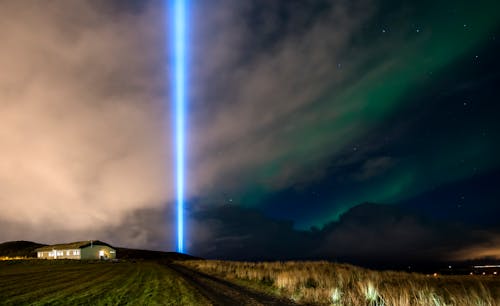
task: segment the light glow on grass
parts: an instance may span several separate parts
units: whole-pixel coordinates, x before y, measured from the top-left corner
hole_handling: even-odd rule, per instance
[[[185,168],[185,121],[186,95],[187,88],[186,83],[186,54],[187,50],[186,46],[187,24],[187,0],[172,0],[171,10],[172,14],[171,18],[173,31],[171,44],[173,48],[173,99],[175,119],[175,139],[176,181],[176,199],[177,221],[177,252],[184,253],[184,216],[183,212],[184,208]]]
[[[332,297],[331,295],[332,302],[336,304],[341,302],[342,294],[341,290],[338,288],[334,288],[332,292]]]

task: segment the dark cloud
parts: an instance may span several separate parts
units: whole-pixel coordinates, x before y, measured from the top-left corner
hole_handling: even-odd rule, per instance
[[[308,233],[294,230],[292,222],[269,219],[257,210],[233,206],[224,206],[200,211],[190,217],[196,221],[195,227],[191,229],[192,253],[211,258],[217,258],[247,260],[265,259],[269,260],[286,258],[291,259],[305,257],[308,251],[313,245],[313,237]],[[210,233],[202,240],[197,239],[199,233]]]
[[[195,255],[211,258],[234,259],[283,259],[306,258],[312,259],[323,258],[334,260],[365,263],[398,263],[441,260],[470,259],[479,254],[464,251],[490,246],[490,250],[494,250],[491,246],[495,240],[495,230],[482,230],[469,226],[447,222],[433,221],[395,206],[366,203],[353,207],[340,217],[339,221],[331,223],[321,229],[314,228],[308,231],[301,231],[294,228],[291,222],[274,220],[255,210],[233,206],[227,206],[201,211],[190,217],[197,222],[195,227],[191,229],[192,246],[190,251]],[[197,240],[196,233],[210,233],[201,240]]]
[[[488,242],[493,237],[486,232],[474,230],[470,227],[463,224],[448,223],[436,220],[432,220],[404,210],[397,206],[370,204],[363,204],[352,208],[340,217],[339,221],[328,225],[324,230],[324,245],[319,249],[319,254],[363,262],[394,262],[431,261],[451,259],[456,252],[472,245]]]
[[[393,158],[386,156],[376,157],[368,159],[364,162],[358,172],[352,174],[352,179],[360,181],[364,181],[381,175],[394,166],[395,162]]]
[[[231,205],[198,208],[196,212],[190,214],[186,223],[187,229],[187,252],[192,255],[215,259],[252,260],[326,259],[367,265],[402,266],[410,264],[452,260],[468,260],[488,257],[493,258],[500,258],[500,251],[498,247],[500,228],[489,227],[439,220],[433,220],[397,206],[366,203],[352,208],[342,215],[338,221],[329,223],[321,229],[297,230],[291,221],[277,220],[266,216],[258,210]],[[65,241],[69,235],[74,240],[100,239],[117,246],[164,250],[172,250],[175,245],[174,231],[175,221],[171,210],[167,204],[163,209],[140,209],[126,216],[121,224],[105,226],[93,230],[61,232],[50,227],[43,231],[38,231],[37,227],[1,220],[5,230],[0,233],[0,240],[14,239],[26,239],[44,243],[53,243]]]

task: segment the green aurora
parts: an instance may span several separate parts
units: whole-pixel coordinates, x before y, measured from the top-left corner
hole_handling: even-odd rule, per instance
[[[368,38],[369,33],[360,33],[361,41],[353,43],[353,49],[357,49],[356,58],[352,58],[339,73],[349,74],[348,82],[334,85],[319,99],[297,113],[294,129],[282,130],[283,146],[294,148],[270,161],[252,174],[250,180],[257,183],[241,191],[241,197],[233,197],[246,206],[259,206],[274,190],[265,183],[275,180],[292,165],[299,170],[296,176],[302,176],[310,168],[314,169],[325,162],[352,148],[357,140],[392,116],[397,115],[400,109],[416,101],[415,97],[448,71],[458,61],[465,57],[471,57],[488,40],[499,24],[497,13],[500,9],[500,3],[457,3],[451,8],[444,4],[434,2],[423,4],[412,13],[410,19],[388,20],[390,31],[378,34],[376,38]],[[368,184],[361,184],[356,192],[348,193],[332,190],[333,194],[338,193],[335,199],[325,200],[329,203],[311,219],[297,222],[301,226],[320,225],[332,220],[351,207],[365,201],[384,203],[394,203],[427,190],[438,185],[458,180],[499,165],[494,149],[499,147],[492,139],[479,139],[472,135],[455,139],[451,137],[443,142],[429,140],[428,144],[432,149],[423,149],[412,156],[399,161],[396,167]],[[457,166],[457,159],[477,160],[474,171],[469,168]],[[407,20],[422,20],[419,24]]]

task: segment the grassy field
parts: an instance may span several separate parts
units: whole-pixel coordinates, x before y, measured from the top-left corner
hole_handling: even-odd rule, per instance
[[[442,306],[446,305],[475,306],[500,305],[500,276],[429,276],[421,274],[389,271],[374,271],[349,265],[320,262],[280,262],[258,263],[223,261],[189,260],[177,263],[230,281],[266,293],[292,299],[299,304],[372,306],[409,305]],[[147,260],[110,262],[58,260],[35,260],[0,260],[0,305],[207,305],[211,304],[188,281],[164,264]]]
[[[206,273],[222,277],[228,280],[263,291],[292,299],[299,303],[312,303],[322,305],[368,305],[372,306],[389,305],[397,306],[402,305],[441,306],[447,305],[468,306],[488,306],[500,305],[500,278],[495,276],[446,276],[387,271],[374,271],[349,265],[320,262],[276,262],[262,263],[219,261],[198,261],[184,261],[182,264]]]
[[[18,305],[22,304],[39,305],[183,305],[208,305],[206,301],[181,278],[177,277],[174,272],[164,265],[147,261],[123,261],[115,263],[97,262],[27,260],[20,260],[16,261],[0,261],[0,305]]]

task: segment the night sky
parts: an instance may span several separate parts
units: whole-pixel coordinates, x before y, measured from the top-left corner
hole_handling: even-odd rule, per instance
[[[262,260],[316,258],[362,263],[468,260],[482,258],[500,259],[500,25],[498,1],[339,1],[193,0],[190,7],[189,90],[186,185],[187,253],[212,258]],[[163,1],[96,1],[80,2],[54,1],[44,5],[35,1],[7,1],[0,3],[0,36],[6,47],[0,51],[0,96],[2,129],[0,133],[0,240],[34,240],[47,243],[93,238],[124,246],[168,250],[175,249],[175,226],[172,133],[170,87],[168,8]]]

